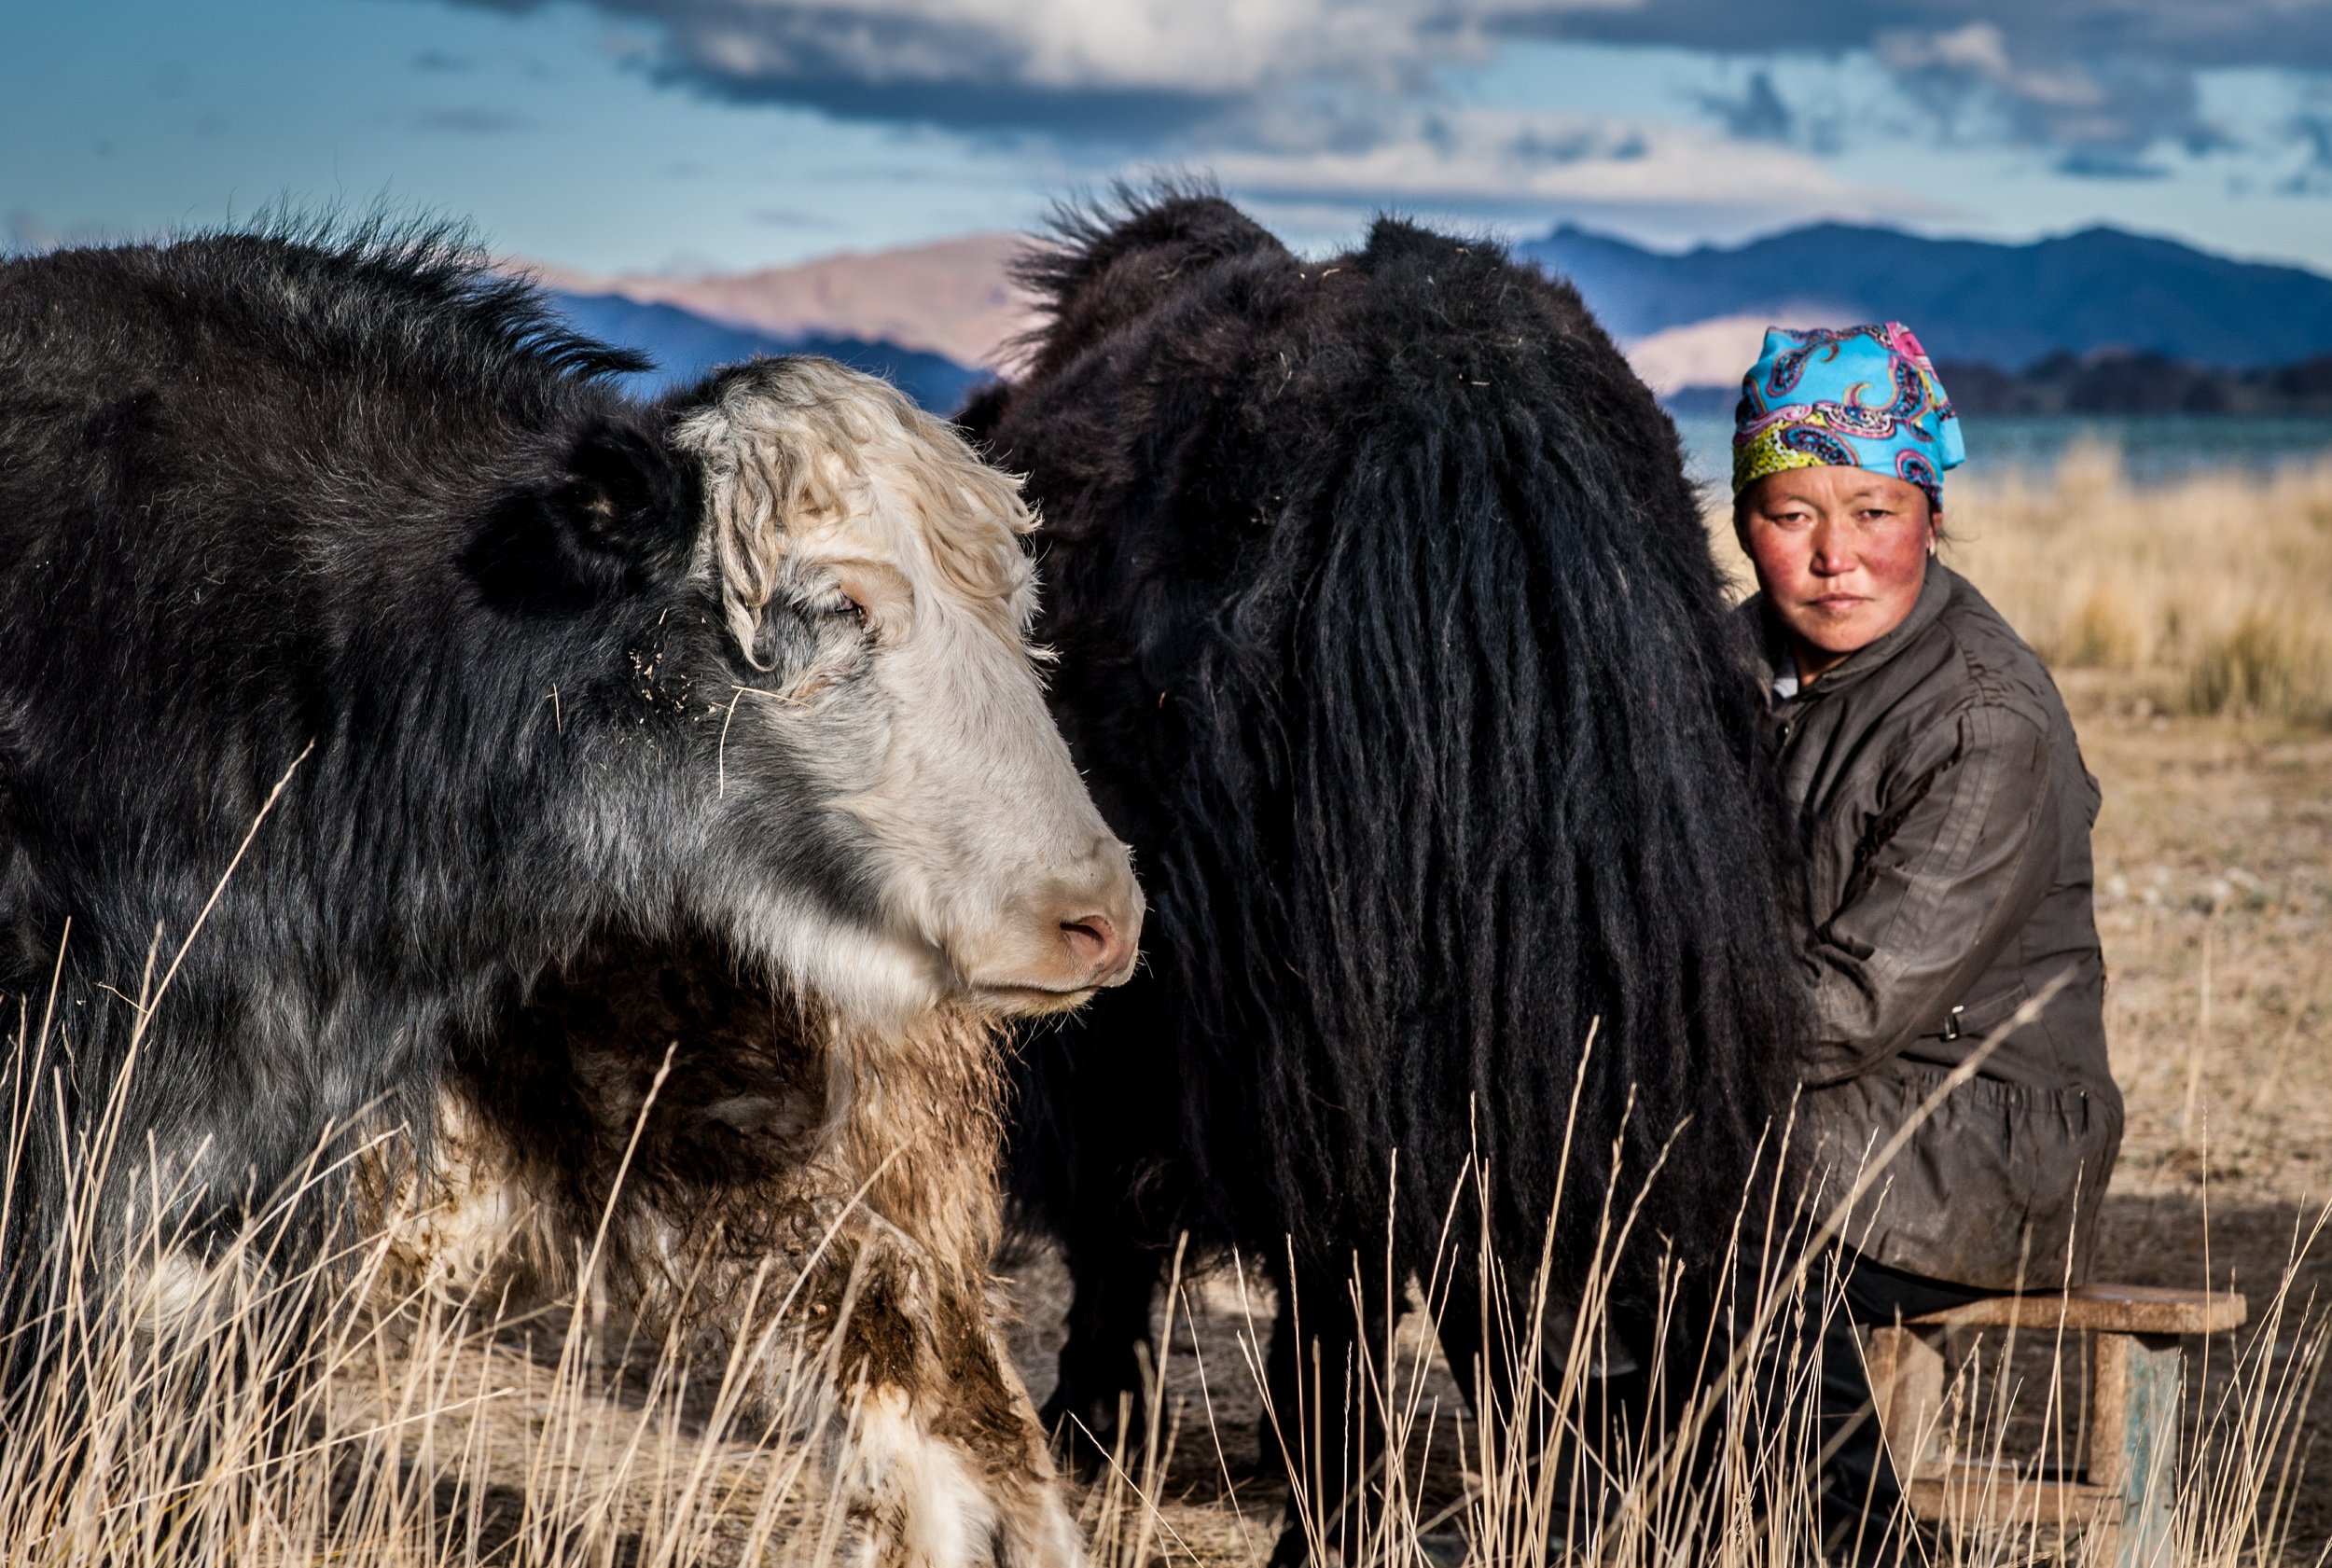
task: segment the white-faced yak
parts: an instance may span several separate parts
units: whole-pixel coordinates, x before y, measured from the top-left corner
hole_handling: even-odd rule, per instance
[[[563,332],[537,295],[438,239],[275,234],[51,253],[0,265],[0,983],[12,1026],[1,1333],[17,1397],[73,1361],[74,1306],[146,1270],[157,1311],[198,1313],[223,1270],[310,1256],[373,1203],[402,1207],[423,1279],[494,1270],[555,1287],[590,1241],[669,1046],[673,1065],[609,1220],[601,1297],[650,1326],[733,1342],[756,1277],[833,1330],[804,1352],[833,1370],[853,1435],[845,1500],[869,1562],[1073,1564],[1083,1555],[1026,1399],[985,1310],[1001,1110],[997,1020],[1070,1007],[1130,973],[1143,909],[1124,848],[1096,812],[1047,713],[1026,634],[1036,599],[1016,488],[887,385],[818,359],[756,361],[651,407],[608,383],[639,362]],[[412,1159],[348,1177],[340,1154],[381,1126],[404,1128]]]
[[[1067,227],[1023,271],[1048,313],[1019,379],[975,398],[963,422],[1037,502],[1048,597],[1039,633],[1060,651],[1053,706],[1106,819],[1133,847],[1153,903],[1146,973],[1068,1026],[1027,1042],[1012,1153],[1017,1200],[1064,1244],[1076,1292],[1048,1416],[1111,1440],[1172,1237],[1240,1250],[1292,1285],[1318,1358],[1282,1322],[1267,1358],[1284,1440],[1320,1438],[1307,1467],[1333,1517],[1339,1474],[1365,1474],[1371,1456],[1343,1450],[1354,1332],[1380,1345],[1387,1274],[1446,1281],[1440,1336],[1461,1386],[1472,1391],[1491,1310],[1476,1258],[1484,1235],[1521,1296],[1549,1236],[1557,1294],[1587,1278],[1604,1215],[1634,1227],[1616,1271],[1616,1324],[1640,1330],[1663,1259],[1691,1271],[1721,1254],[1775,1114],[1785,1113],[1802,1006],[1780,914],[1781,823],[1759,768],[1758,697],[1671,423],[1572,290],[1480,243],[1381,220],[1359,251],[1308,263],[1222,200],[1178,193]],[[1351,1313],[1356,1255],[1366,1310]]]

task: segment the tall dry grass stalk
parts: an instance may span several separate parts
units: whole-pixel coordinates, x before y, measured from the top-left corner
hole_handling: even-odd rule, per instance
[[[1477,1238],[1473,1263],[1489,1286],[1481,1338],[1506,1352],[1485,1360],[1452,1455],[1463,1485],[1455,1501],[1430,1505],[1437,1422],[1426,1336],[1404,1335],[1392,1324],[1344,1369],[1313,1366],[1292,1410],[1264,1395],[1264,1415],[1290,1463],[1290,1492],[1312,1562],[1420,1568],[1454,1560],[1509,1568],[1565,1562],[1646,1568],[1681,1562],[1752,1568],[1825,1561],[2128,1564],[2127,1537],[2090,1528],[2032,1481],[2083,1470],[2093,1436],[2083,1430],[2089,1365],[2081,1334],[1963,1336],[1938,1427],[1917,1441],[1950,1464],[1954,1483],[1941,1514],[1884,1542],[1816,1506],[1825,1438],[1816,1423],[1820,1325],[1842,1309],[1838,1264],[1906,1141],[2006,1034],[2046,1004],[2046,992],[1991,1039],[1870,1156],[1846,1191],[1817,1193],[1804,1213],[1784,1206],[1780,1181],[1744,1195],[1725,1256],[1667,1270],[1639,1407],[1672,1412],[1668,1422],[1613,1424],[1604,1381],[1621,1337],[1614,1333],[1613,1263],[1627,1247],[1662,1244],[1637,1232],[1637,1201],[1618,1190],[1576,1195],[1600,1207],[1599,1245],[1584,1277],[1553,1290],[1548,1256],[1525,1275]],[[2332,1330],[2318,1304],[2294,1290],[2330,1210],[2294,1240],[2281,1277],[2233,1349],[2231,1374],[2212,1386],[2195,1354],[2179,1463],[2166,1478],[2173,1526],[2142,1568],[2281,1563],[2307,1471],[2302,1432]],[[1374,1432],[1350,1453],[1301,1453],[1320,1407],[1341,1398]],[[1248,1311],[1239,1335],[1249,1378],[1261,1381],[1269,1315]],[[1411,1297],[1427,1317],[1441,1308],[1447,1270],[1438,1264]],[[1353,1279],[1352,1302],[1400,1291],[1388,1261],[1370,1291]],[[1441,1256],[1470,1244],[1444,1219]],[[1161,1369],[1152,1394],[1153,1427],[1168,1384]],[[1113,1556],[1113,1568],[1145,1568],[1144,1557]]]
[[[918,1568],[868,1560],[830,1477],[851,1464],[848,1414],[834,1393],[834,1343],[784,1309],[731,1314],[768,1327],[711,1360],[681,1339],[637,1343],[584,1259],[576,1298],[531,1306],[449,1298],[409,1283],[412,1237],[396,1212],[368,1232],[298,1223],[304,1205],[339,1203],[340,1162],[387,1159],[401,1133],[332,1144],[228,1243],[198,1248],[160,1219],[185,1207],[159,1189],[128,1206],[144,1228],[115,1238],[107,1181],[151,1179],[112,1116],[74,1155],[54,1310],[8,1332],[39,1348],[32,1378],[0,1395],[0,1562],[10,1568],[381,1564],[395,1568],[639,1568],[745,1562],[841,1568]],[[1349,1367],[1321,1367],[1292,1410],[1263,1406],[1294,1473],[1290,1487],[1315,1560],[1353,1568],[1427,1568],[1458,1556],[1502,1568],[1561,1562],[1760,1568],[1815,1561],[1810,1322],[1836,1308],[1827,1250],[1852,1236],[1856,1192],[1819,1232],[1764,1248],[1737,1247],[1720,1290],[1734,1327],[1722,1333],[1678,1291],[1661,1305],[1648,1397],[1682,1412],[1674,1427],[1615,1430],[1605,1422],[1606,1369],[1619,1349],[1604,1266],[1555,1288],[1546,1258],[1526,1269],[1444,1222],[1444,1260],[1466,1249],[1491,1287],[1483,1339],[1505,1347],[1465,1405],[1505,1415],[1474,1421],[1433,1378],[1429,1334],[1394,1325]],[[2195,1386],[2176,1484],[2177,1531],[2166,1568],[2242,1568],[2283,1562],[2292,1506],[2312,1484],[2300,1437],[2326,1347],[2326,1318],[2293,1290],[2317,1234],[2296,1234],[2285,1268],[2214,1386]],[[1145,1436],[1083,1500],[1090,1551],[1104,1568],[1259,1558],[1278,1533],[1276,1507],[1242,1520],[1239,1548],[1211,1555],[1176,1528],[1166,1487],[1177,1443],[1210,1444],[1228,1494],[1237,1493],[1207,1389],[1262,1382],[1269,1305],[1253,1291],[1233,1354],[1200,1370],[1200,1408],[1175,1405],[1159,1364]],[[1950,1402],[1949,1444],[1960,1455],[2077,1464],[2077,1345],[1973,1345]],[[2040,1548],[2086,1563],[2097,1554],[2036,1507],[2006,1532],[1973,1527],[1995,1499],[1978,1487],[1932,1544],[1959,1562],[2006,1563]],[[54,1114],[36,1091],[49,1020],[26,1008],[5,1045],[19,1114]],[[1601,1206],[1603,1261],[1642,1245],[1630,1192],[1559,1196]],[[1307,1440],[1340,1404],[1382,1437],[1370,1454],[1324,1452]],[[1750,1231],[1788,1231],[1768,1200],[1749,1194],[1741,1219]],[[1177,1258],[1163,1343],[1194,1310]],[[1447,1267],[1412,1284],[1425,1317],[1444,1306]],[[21,1124],[4,1133],[7,1195],[25,1140]],[[317,1258],[285,1249],[301,1234],[338,1236]],[[1401,1294],[1387,1259],[1371,1297]]]
[[[821,1450],[804,1437],[830,1415],[827,1392],[807,1377],[772,1390],[747,1345],[723,1365],[691,1365],[680,1344],[630,1345],[596,1312],[560,1306],[518,1318],[405,1288],[393,1228],[297,1263],[272,1252],[280,1207],[224,1248],[201,1253],[150,1228],[128,1250],[126,1266],[82,1269],[47,1320],[20,1327],[47,1344],[38,1374],[0,1409],[0,1561],[28,1568],[86,1564],[309,1565],[644,1564],[834,1557],[840,1521],[823,1506]],[[312,1180],[279,1201],[294,1206],[324,1185]]]
[[[2126,678],[2135,694],[2165,711],[2237,715],[2302,725],[2332,725],[2332,459],[2287,465],[2269,475],[2235,469],[2199,472],[2157,485],[2131,482],[2114,446],[2091,442],[2071,448],[2051,468],[1991,470],[1973,463],[1947,483],[1948,561],[1972,581],[2057,670],[2098,670]],[[1747,581],[1746,564],[1733,543],[1728,505],[1710,519],[1721,556]]]
[[[818,1433],[838,1417],[823,1381],[770,1389],[758,1366],[770,1344],[738,1346],[718,1365],[690,1363],[683,1345],[624,1343],[617,1319],[565,1302],[516,1316],[403,1288],[394,1227],[300,1264],[271,1255],[272,1214],[196,1268],[177,1237],[141,1235],[122,1268],[97,1270],[48,1324],[49,1363],[7,1408],[0,1456],[0,1560],[12,1566],[388,1564],[441,1567],[854,1562]],[[1557,1298],[1542,1269],[1512,1280],[1485,1254],[1514,1380],[1475,1394],[1511,1420],[1461,1422],[1451,1452],[1419,1334],[1392,1330],[1352,1368],[1325,1370],[1305,1399],[1354,1401],[1387,1436],[1348,1507],[1325,1513],[1321,1478],[1345,1456],[1312,1454],[1295,1483],[1314,1549],[1352,1568],[1425,1568],[1461,1552],[1484,1564],[1799,1564],[1813,1561],[1811,1369],[1794,1323],[1829,1309],[1815,1237],[1810,1268],[1783,1247],[1728,1287],[1745,1337],[1722,1340],[1678,1303],[1663,1323],[1685,1349],[1686,1384],[1660,1390],[1686,1402],[1687,1444],[1634,1436],[1578,1447],[1601,1424],[1598,1366],[1611,1351],[1603,1272]],[[2176,1568],[2228,1568],[2280,1561],[2282,1519],[2308,1478],[2294,1441],[2325,1351],[2325,1320],[2286,1293],[2310,1235],[2221,1385],[2202,1392],[2180,1478]],[[1085,1501],[1095,1560],[1124,1568],[1198,1558],[1161,1509],[1167,1458],[1179,1441],[1221,1443],[1210,1410],[1184,1411],[1165,1397],[1161,1366],[1145,1450],[1128,1454]],[[2006,1451],[2037,1425],[2045,1458],[2078,1456],[2059,1387],[2077,1384],[2071,1346],[2050,1346],[2038,1366],[2010,1346],[1973,1356],[1953,1411],[1962,1452]],[[1945,1543],[1961,1561],[1989,1562],[2054,1538],[2051,1520],[2034,1517],[2009,1536],[1971,1531]],[[1258,1379],[1270,1319],[1258,1298],[1238,1357],[1208,1377]],[[1604,1194],[1606,1246],[1638,1245],[1625,1195]],[[1270,1412],[1290,1446],[1318,1423],[1300,1408]],[[1551,1432],[1574,1461],[1536,1464],[1536,1438]],[[285,1203],[326,1187],[320,1161]],[[1253,1547],[1268,1546],[1277,1519],[1250,1520]],[[1441,1299],[1439,1274],[1416,1284],[1428,1310]],[[1715,1374],[1713,1395],[1698,1395],[1693,1361]],[[1178,1271],[1169,1299],[1190,1311]]]
[[[1367,1410],[1383,1443],[1378,1454],[1312,1455],[1291,1487],[1312,1561],[1358,1568],[1540,1568],[1550,1563],[1624,1568],[1790,1568],[1833,1562],[2117,1568],[2118,1541],[2062,1513],[2029,1482],[2086,1465],[2087,1336],[1955,1331],[1951,1375],[1933,1444],[1962,1478],[1941,1518],[1920,1522],[1893,1542],[1824,1534],[1815,1495],[1824,1446],[1811,1416],[1821,1369],[1812,1358],[1813,1321],[1841,1309],[1835,1275],[1821,1265],[1838,1242],[1798,1233],[1795,1244],[1815,1249],[1800,1270],[1771,1256],[1756,1277],[1725,1282],[1743,1339],[1729,1341],[1672,1298],[1659,1315],[1662,1334],[1685,1343],[1682,1362],[1650,1368],[1648,1398],[1683,1406],[1681,1427],[1660,1436],[1603,1426],[1599,1367],[1611,1350],[1597,1273],[1578,1311],[1549,1302],[1536,1282],[1497,1314],[1516,1352],[1512,1381],[1475,1390],[1469,1406],[1533,1413],[1492,1425],[1460,1415],[1454,1446],[1429,1369],[1431,1333],[1388,1331],[1340,1378],[1322,1368],[1297,1409],[1264,1408],[1292,1460],[1298,1434],[1318,1429],[1308,1400],[1341,1397]],[[2320,1214],[2232,1346],[2231,1374],[2210,1381],[2202,1345],[2192,1347],[2168,1547],[2144,1559],[2144,1568],[2321,1568],[2326,1554],[2296,1555],[2289,1539],[2296,1503],[2315,1485],[2301,1431],[2332,1341],[2332,1320],[2295,1284],[2325,1221]],[[1099,1489],[1117,1526],[1093,1541],[1106,1568],[1150,1568],[1186,1557],[1169,1522],[1130,1524],[1159,1502],[1166,1464],[1153,1454],[1135,1471],[1121,1467]],[[1260,1381],[1272,1303],[1242,1275],[1241,1377]],[[1280,1522],[1270,1510],[1241,1519],[1239,1561],[1259,1562]],[[1149,1392],[1154,1442],[1162,1423],[1170,1444],[1182,1410],[1162,1419],[1170,1381],[1160,1367]],[[1333,1511],[1320,1506],[1322,1475],[1338,1472],[1357,1490]],[[1553,1432],[1565,1457],[1543,1464],[1537,1439]],[[1175,1314],[1198,1314],[1188,1294],[1168,1303],[1169,1340]],[[1434,1282],[1420,1281],[1410,1301],[1431,1313]]]

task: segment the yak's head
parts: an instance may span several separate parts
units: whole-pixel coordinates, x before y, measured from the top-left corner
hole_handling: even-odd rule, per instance
[[[615,659],[612,705],[590,706],[569,673],[565,717],[599,738],[581,787],[612,813],[569,812],[549,827],[604,884],[581,916],[656,935],[657,911],[720,937],[743,961],[846,1017],[881,1025],[943,1002],[998,1016],[1065,1009],[1130,975],[1145,909],[1126,850],[1096,811],[1046,709],[1038,652],[1026,640],[1036,594],[1024,538],[1034,522],[1012,478],[982,465],[956,435],[882,382],[819,358],[783,356],[722,371],[653,412],[618,408],[590,422],[551,479],[500,507],[464,562],[488,600],[528,619],[553,615],[595,638],[595,659]]]
[[[738,885],[709,891],[757,950],[792,979],[855,1012],[881,1016],[951,999],[1001,1014],[1056,1011],[1131,974],[1144,908],[1125,848],[1098,815],[1048,715],[1028,628],[1035,608],[1034,576],[1022,542],[1034,520],[1012,479],[981,464],[948,426],[923,413],[886,382],[815,358],[779,358],[727,371],[673,408],[673,447],[698,463],[704,517],[694,576],[710,587],[742,667],[719,715],[717,838],[742,853],[715,856]],[[755,839],[792,835],[768,849],[786,865],[773,896]]]

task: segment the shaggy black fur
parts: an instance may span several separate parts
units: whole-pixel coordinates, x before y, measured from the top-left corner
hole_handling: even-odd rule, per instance
[[[1053,1410],[1109,1432],[1164,1249],[1176,1230],[1292,1267],[1309,1333],[1324,1336],[1332,1423],[1355,1252],[1365,1279],[1381,1274],[1389,1219],[1398,1272],[1429,1270],[1469,1151],[1487,1163],[1490,1214],[1460,1204],[1450,1247],[1459,1270],[1444,1337],[1469,1388],[1479,1306],[1470,1256],[1480,1222],[1524,1289],[1557,1198],[1556,1278],[1575,1284],[1589,1265],[1608,1185],[1625,1207],[1667,1151],[1619,1270],[1623,1299],[1647,1300],[1661,1256],[1692,1268],[1719,1254],[1770,1120],[1785,1106],[1803,1006],[1777,900],[1780,817],[1759,765],[1758,701],[1672,425],[1571,289],[1475,243],[1384,219],[1360,251],[1308,265],[1224,201],[1173,192],[1110,217],[1076,220],[1024,272],[1050,309],[1023,379],[983,395],[963,417],[1041,506],[1058,716],[1108,821],[1134,847],[1152,901],[1147,975],[1025,1048],[1013,1175],[1023,1212],[1065,1241],[1078,1294]],[[1273,1360],[1290,1377],[1295,1345],[1284,1328]]]
[[[721,722],[739,685],[780,689],[817,645],[810,611],[772,604],[757,671],[739,655],[698,558],[703,510],[696,463],[668,443],[672,423],[721,383],[648,408],[611,392],[604,379],[638,362],[560,330],[537,296],[439,235],[274,233],[45,255],[0,265],[0,993],[7,995],[11,1139],[0,1257],[0,1330],[17,1380],[44,1359],[41,1311],[65,1283],[67,1170],[87,1160],[135,1046],[141,1057],[113,1121],[113,1223],[143,1190],[178,1195],[162,1222],[202,1246],[221,1242],[298,1172],[326,1133],[379,1117],[425,1131],[451,1039],[497,1026],[539,974],[600,931],[645,941],[701,933],[717,939],[759,889],[806,895],[836,922],[877,921],[857,830],[827,812],[766,727]],[[289,781],[190,948],[179,952],[274,785]],[[167,971],[170,982],[143,1028],[133,1002]],[[89,1263],[104,1268],[121,1238],[100,1228]]]

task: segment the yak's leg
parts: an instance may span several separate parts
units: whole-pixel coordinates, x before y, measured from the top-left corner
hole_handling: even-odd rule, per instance
[[[1270,1560],[1275,1568],[1290,1568],[1312,1557],[1317,1545],[1332,1559],[1353,1560],[1367,1533],[1367,1511],[1383,1492],[1378,1468],[1386,1459],[1381,1400],[1391,1373],[1381,1365],[1396,1303],[1386,1297],[1382,1279],[1359,1278],[1357,1297],[1351,1253],[1338,1265],[1298,1256],[1281,1292],[1281,1313],[1266,1365],[1270,1405],[1259,1441],[1293,1464],[1287,1512]]]
[[[1482,1439],[1490,1451],[1504,1454],[1519,1451],[1512,1424],[1519,1419],[1531,1421],[1534,1429],[1521,1436],[1519,1450],[1532,1464],[1560,1448],[1555,1439],[1568,1338],[1561,1315],[1550,1312],[1547,1334],[1563,1339],[1562,1344],[1541,1344],[1537,1365],[1526,1373],[1518,1339],[1529,1327],[1508,1309],[1493,1301],[1482,1286],[1478,1258],[1455,1260],[1447,1278],[1437,1326],[1437,1337],[1452,1376],[1482,1430]]]
[[[863,1568],[1082,1568],[1083,1543],[1052,1471],[1042,1428],[988,1318],[979,1282],[946,1283],[937,1278],[929,1261],[892,1256],[862,1262],[855,1277],[836,1293],[848,1302],[842,1365],[850,1419],[840,1478],[854,1528],[846,1557]]]
[[[1550,1454],[1580,1456],[1558,1439],[1561,1413],[1557,1404],[1563,1389],[1563,1354],[1569,1343],[1542,1345],[1537,1366],[1526,1374],[1516,1339],[1529,1325],[1506,1315],[1482,1288],[1477,1261],[1470,1258],[1452,1267],[1439,1308],[1437,1334],[1452,1376],[1481,1429],[1480,1440],[1489,1451],[1504,1455],[1519,1452],[1533,1465]],[[1534,1430],[1517,1435],[1512,1426],[1518,1419],[1531,1422]],[[1569,1501],[1569,1487],[1557,1488],[1558,1502]],[[1548,1324],[1548,1333],[1559,1332],[1560,1322]]]
[[[1300,1401],[1299,1367],[1301,1363],[1296,1317],[1284,1278],[1274,1278],[1278,1299],[1264,1363],[1264,1373],[1268,1402],[1256,1421],[1257,1477],[1284,1480],[1290,1475],[1290,1459],[1300,1447],[1295,1412]]]
[[[941,1303],[935,1338],[945,1394],[935,1416],[935,1431],[974,1456],[997,1507],[1002,1562],[1023,1568],[1070,1568],[1084,1562],[1083,1541],[1055,1475],[1043,1426],[990,1316],[984,1291],[967,1291]]]
[[[1654,1419],[1649,1373],[1654,1326],[1646,1317],[1614,1305],[1577,1349],[1588,1363],[1574,1379],[1567,1365],[1574,1348],[1571,1314],[1550,1300],[1534,1366],[1520,1360],[1529,1325],[1484,1297],[1477,1268],[1459,1267],[1447,1282],[1437,1330],[1451,1373],[1483,1427],[1492,1452],[1522,1454],[1529,1464],[1554,1463],[1563,1469],[1551,1493],[1561,1506],[1594,1510],[1612,1493],[1617,1479],[1638,1465]],[[1528,1421],[1531,1430],[1516,1435],[1513,1422]]]
[[[1101,1472],[1117,1448],[1122,1432],[1131,1445],[1146,1428],[1146,1395],[1140,1348],[1150,1345],[1152,1311],[1160,1273],[1159,1255],[1152,1249],[1128,1243],[1115,1228],[1096,1227],[1092,1233],[1063,1242],[1073,1286],[1064,1343],[1059,1356],[1059,1380],[1041,1414],[1045,1427],[1054,1434],[1070,1464],[1089,1478]]]

